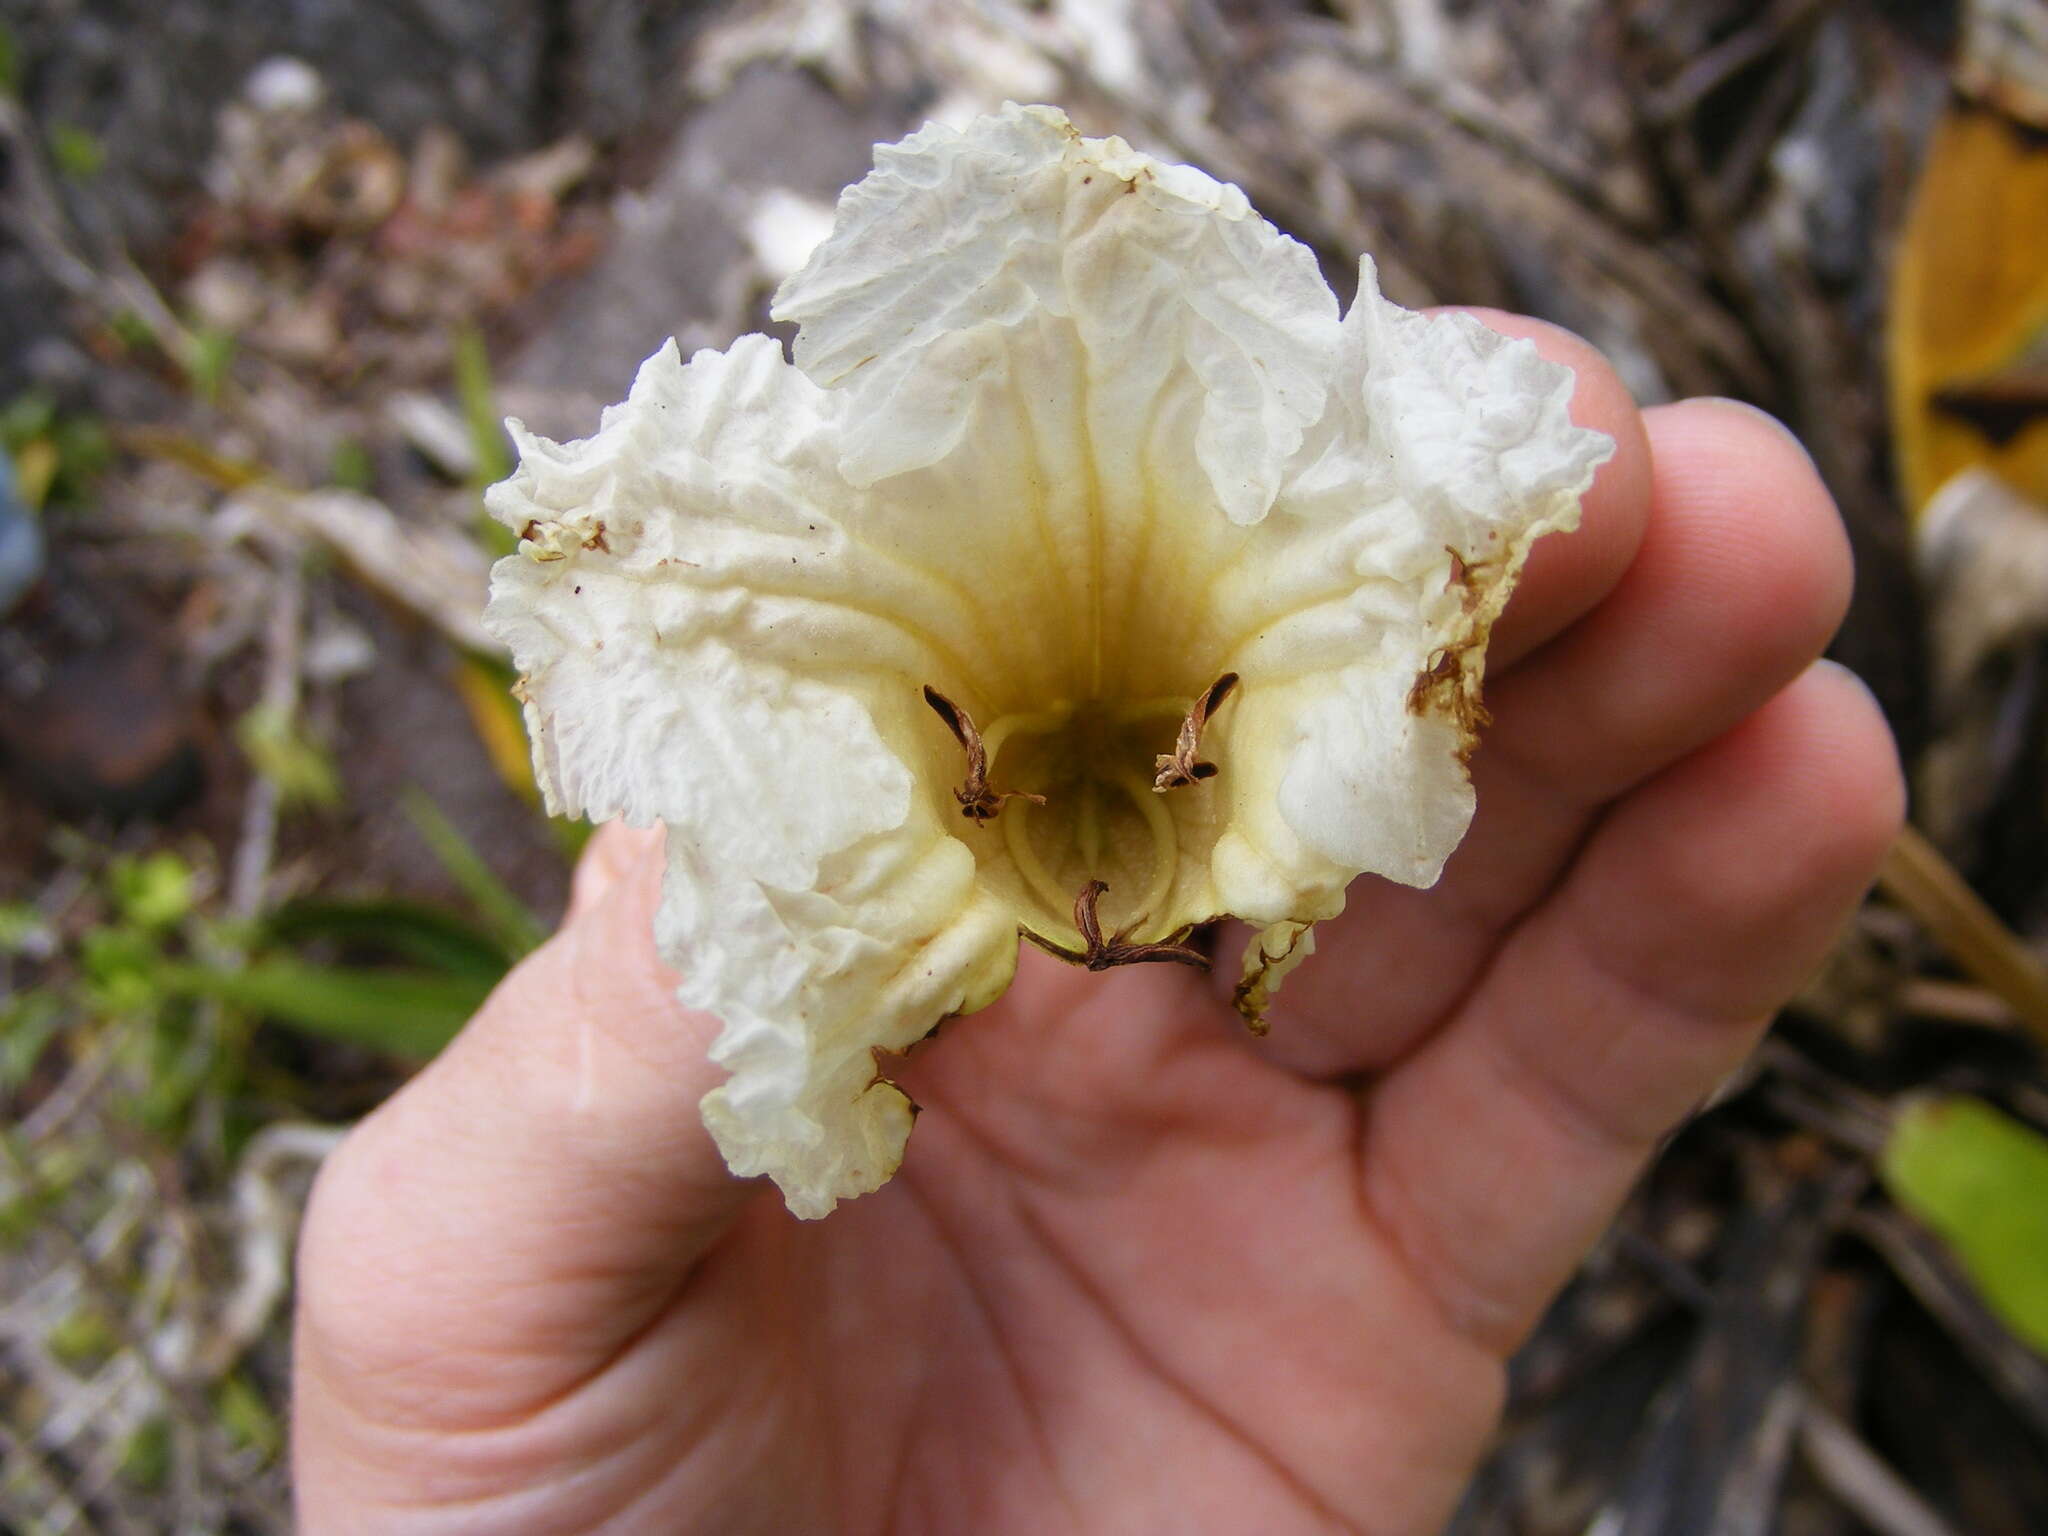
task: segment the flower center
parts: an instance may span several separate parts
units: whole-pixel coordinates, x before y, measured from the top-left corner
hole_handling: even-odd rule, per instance
[[[1173,892],[1193,852],[1213,839],[1212,795],[1200,786],[1220,769],[1201,755],[1203,727],[1237,682],[1228,674],[1200,695],[1055,703],[1043,709],[1003,714],[979,728],[951,701],[927,688],[926,700],[953,731],[965,753],[966,774],[953,793],[965,817],[987,829],[972,841],[985,869],[1008,889],[1028,933],[1093,965],[1187,955],[1156,953],[1188,923],[1174,915]]]

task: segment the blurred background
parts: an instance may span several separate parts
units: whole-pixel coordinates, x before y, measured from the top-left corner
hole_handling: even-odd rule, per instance
[[[1793,424],[1841,503],[1860,558],[1858,600],[1836,650],[1882,697],[1915,778],[1915,819],[1870,903],[1746,1073],[1672,1142],[1618,1225],[1517,1362],[1511,1412],[1456,1532],[1848,1536],[2048,1532],[2048,322],[2048,5],[2027,0],[293,0],[0,0],[0,1458],[0,1531],[283,1532],[288,1262],[298,1203],[337,1134],[433,1053],[558,913],[581,832],[538,811],[504,659],[477,626],[489,561],[507,547],[478,496],[508,465],[500,417],[582,436],[664,336],[713,345],[755,328],[877,142],[1014,99],[1060,102],[1081,124],[1237,182],[1349,291],[1363,249],[1397,301],[1490,303],[1550,317],[1603,346],[1643,402],[1707,392],[1752,400]]]

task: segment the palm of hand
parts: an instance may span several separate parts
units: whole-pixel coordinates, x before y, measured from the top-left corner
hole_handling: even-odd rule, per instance
[[[703,1528],[1020,1532],[1185,1529],[1191,1514],[1216,1530],[1275,1532],[1414,1526],[1453,1496],[1497,1411],[1498,1358],[1458,1335],[1370,1217],[1356,1169],[1361,1120],[1354,1095],[1254,1060],[1229,1033],[1237,1021],[1196,983],[1158,972],[1077,986],[1037,970],[1031,1007],[1006,1011],[904,1073],[928,1111],[895,1183],[821,1226],[793,1227],[772,1197],[752,1204],[685,1294],[635,1347],[658,1357],[626,1367],[651,1383],[720,1382],[720,1431],[703,1438],[703,1403],[682,1410],[666,1391],[648,1400],[647,1463],[675,1480],[673,1504],[645,1528],[684,1529],[688,1512],[770,1502],[773,1514]]]
[[[302,1256],[297,1455],[306,1530],[672,1531],[1435,1530],[1451,1507],[1497,1413],[1502,1361],[1610,1215],[1657,1136],[1736,1062],[1857,895],[1898,817],[1897,771],[1869,700],[1842,675],[1806,669],[1839,613],[1847,575],[1832,511],[1796,450],[1764,423],[1712,404],[1673,407],[1650,421],[1657,465],[1618,384],[1583,346],[1545,331],[1538,342],[1581,370],[1578,413],[1622,445],[1587,505],[1588,532],[1540,556],[1497,645],[1518,667],[1491,690],[1497,722],[1478,761],[1480,818],[1436,891],[1364,883],[1281,997],[1272,1041],[1248,1048],[1216,982],[1159,965],[1090,978],[1030,953],[1009,996],[903,1061],[896,1075],[925,1111],[896,1182],[813,1225],[726,1178],[693,1115],[710,1023],[677,1012],[643,938],[653,894],[643,843],[612,836],[593,848],[574,918],[435,1065],[353,1137],[323,1177]]]

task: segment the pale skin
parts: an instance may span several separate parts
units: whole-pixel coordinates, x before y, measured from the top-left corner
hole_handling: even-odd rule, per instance
[[[304,1532],[327,1533],[1425,1533],[1438,1530],[1482,1456],[1503,1397],[1503,1363],[1613,1215],[1659,1140],[1739,1065],[1773,1011],[1818,964],[1901,820],[1903,791],[1889,734],[1865,690],[1818,656],[1845,608],[1851,569],[1839,518],[1801,449],[1768,418],[1721,401],[1636,410],[1609,367],[1582,341],[1532,320],[1482,314],[1578,372],[1574,417],[1616,438],[1575,535],[1542,544],[1495,640],[1474,827],[1433,891],[1365,880],[1275,1001],[1270,1039],[1250,1040],[1227,1002],[1242,934],[1225,933],[1217,975],[1156,963],[1091,976],[1027,947],[1010,993],[896,1066],[922,1113],[896,1180],[814,1224],[790,1219],[773,1188],[731,1180],[697,1118],[716,1021],[681,1009],[646,935],[657,896],[658,835],[605,828],[584,857],[563,931],[511,975],[456,1044],[354,1132],[319,1178],[299,1258],[294,1459]]]

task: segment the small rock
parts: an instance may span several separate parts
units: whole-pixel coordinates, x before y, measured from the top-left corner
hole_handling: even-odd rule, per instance
[[[141,646],[119,644],[71,657],[51,667],[31,698],[10,701],[0,717],[0,758],[22,788],[53,810],[68,815],[104,814],[119,817],[160,815],[188,801],[200,786],[201,772],[191,713],[177,697],[162,661]]]

